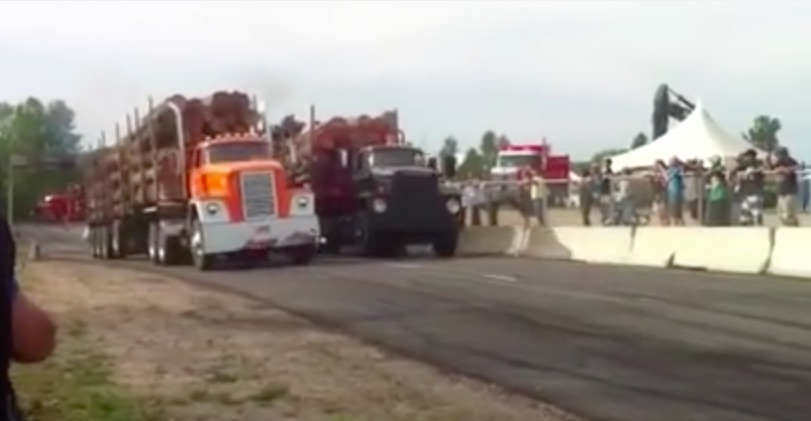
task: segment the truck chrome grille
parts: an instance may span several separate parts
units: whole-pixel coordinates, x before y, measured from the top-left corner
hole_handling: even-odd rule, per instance
[[[246,172],[241,174],[241,181],[243,214],[245,219],[251,219],[275,216],[276,210],[276,201],[274,183],[274,178],[272,172]]]

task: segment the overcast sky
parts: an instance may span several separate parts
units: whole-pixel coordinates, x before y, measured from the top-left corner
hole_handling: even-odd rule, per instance
[[[774,114],[783,120],[782,140],[798,154],[811,159],[809,104],[804,99],[811,87],[811,1],[742,1],[568,1],[504,2],[475,1],[327,2],[312,1],[222,2],[208,1],[0,2],[0,99],[19,100],[29,95],[65,99],[77,112],[78,130],[93,138],[135,106],[145,107],[147,96],[163,97],[173,93],[204,94],[218,88],[248,89],[265,98],[275,116],[293,112],[305,118],[308,103],[316,103],[319,115],[375,113],[397,106],[409,138],[431,150],[438,149],[443,138],[453,133],[465,146],[476,144],[483,131],[492,128],[516,142],[538,140],[545,135],[556,149],[582,158],[603,147],[627,146],[637,131],[649,132],[653,92],[664,81],[689,98],[700,98],[717,121],[734,134],[746,129],[756,114]]]

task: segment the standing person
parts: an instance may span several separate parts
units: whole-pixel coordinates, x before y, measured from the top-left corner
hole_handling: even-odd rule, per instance
[[[700,222],[699,207],[699,203],[700,181],[701,181],[699,173],[693,170],[698,168],[698,161],[691,161],[687,163],[689,168],[685,168],[684,179],[684,200],[690,217],[693,221]]]
[[[775,152],[775,158],[769,160],[770,168],[775,171],[776,181],[777,205],[778,214],[782,224],[785,226],[798,226],[799,222],[797,215],[797,205],[799,189],[798,175],[797,171],[798,163],[790,155],[787,148],[783,147],[778,147]]]
[[[2,420],[15,421],[22,420],[8,372],[12,360],[21,363],[34,363],[43,361],[51,354],[55,346],[55,326],[49,315],[37,306],[20,291],[15,277],[16,247],[9,225],[4,218],[0,218],[0,284],[0,309],[2,309],[2,322],[0,326],[0,334],[4,338],[0,348],[0,358],[3,364],[0,382],[0,416]]]
[[[548,196],[548,191],[545,180],[543,178],[540,173],[532,169],[530,169],[528,174],[529,178],[528,182],[530,183],[529,190],[529,194],[532,205],[532,209],[539,225],[546,225],[546,211]]]
[[[801,165],[800,175],[799,173],[801,186],[800,191],[802,203],[802,213],[808,213],[809,199],[811,199],[811,181],[809,180],[809,176],[806,172],[807,168],[804,161]]]
[[[613,217],[613,179],[614,175],[612,167],[612,161],[610,158],[606,158],[600,171],[598,185],[598,196],[601,218],[604,224]]]
[[[478,179],[474,178],[464,182],[462,192],[462,225],[472,225],[476,226],[481,225],[480,208],[483,201],[483,193],[480,188]]]
[[[652,195],[653,193],[652,209],[653,213],[658,217],[661,226],[665,226],[669,225],[670,221],[668,217],[667,198],[666,181],[664,175],[666,168],[664,161],[658,159],[654,164],[653,173],[650,177]]]
[[[631,189],[631,182],[630,178],[632,173],[630,169],[626,168],[621,171],[621,177],[616,185],[618,185],[615,204],[616,209],[613,216],[613,225],[631,225],[636,223],[633,217],[635,212]]]
[[[722,165],[720,156],[711,158],[711,165],[708,174],[709,191],[707,197],[707,201],[704,224],[708,226],[727,226],[731,225],[731,196],[726,177],[726,172]]]
[[[672,157],[667,167],[664,172],[664,176],[666,183],[667,198],[668,212],[668,216],[674,226],[684,226],[685,222],[683,217],[684,195],[684,174],[682,164],[677,157]]]
[[[752,225],[763,226],[763,202],[764,184],[765,178],[761,164],[757,159],[757,152],[753,149],[749,149],[739,157],[737,166],[733,171],[733,176],[737,183],[736,189],[739,197],[740,202],[739,221],[741,225]]]
[[[582,171],[580,185],[578,190],[579,198],[579,204],[583,226],[591,226],[590,215],[594,203],[595,193],[595,186],[594,188],[595,181],[592,175],[592,171],[588,168]]]

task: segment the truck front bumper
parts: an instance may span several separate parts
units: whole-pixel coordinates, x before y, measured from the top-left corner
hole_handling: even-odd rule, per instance
[[[319,222],[317,216],[293,216],[279,219],[271,218],[257,221],[202,223],[203,248],[204,254],[220,254],[236,252],[247,250],[257,250],[266,249],[270,250],[309,245],[317,246],[320,240]]]

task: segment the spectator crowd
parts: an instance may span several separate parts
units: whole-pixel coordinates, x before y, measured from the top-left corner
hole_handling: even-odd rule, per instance
[[[720,156],[704,162],[697,160],[682,161],[674,157],[667,161],[659,160],[652,167],[636,171],[625,169],[615,173],[610,158],[593,165],[581,172],[574,194],[583,225],[591,226],[594,209],[598,211],[600,225],[646,225],[653,217],[663,226],[685,226],[687,216],[696,223],[707,226],[760,226],[764,224],[764,211],[767,205],[775,207],[782,226],[799,226],[798,212],[807,211],[809,204],[809,180],[805,176],[805,166],[794,159],[786,148],[781,147],[761,158],[756,150],[749,149],[734,159],[723,160]],[[541,174],[528,167],[520,170],[516,181],[511,185],[482,187],[478,182],[465,184],[463,195],[463,206],[471,211],[471,223],[477,225],[481,223],[479,212],[483,209],[489,211],[490,224],[494,224],[501,204],[508,203],[521,212],[527,225],[534,219],[542,226],[548,223],[547,209],[549,190]]]

